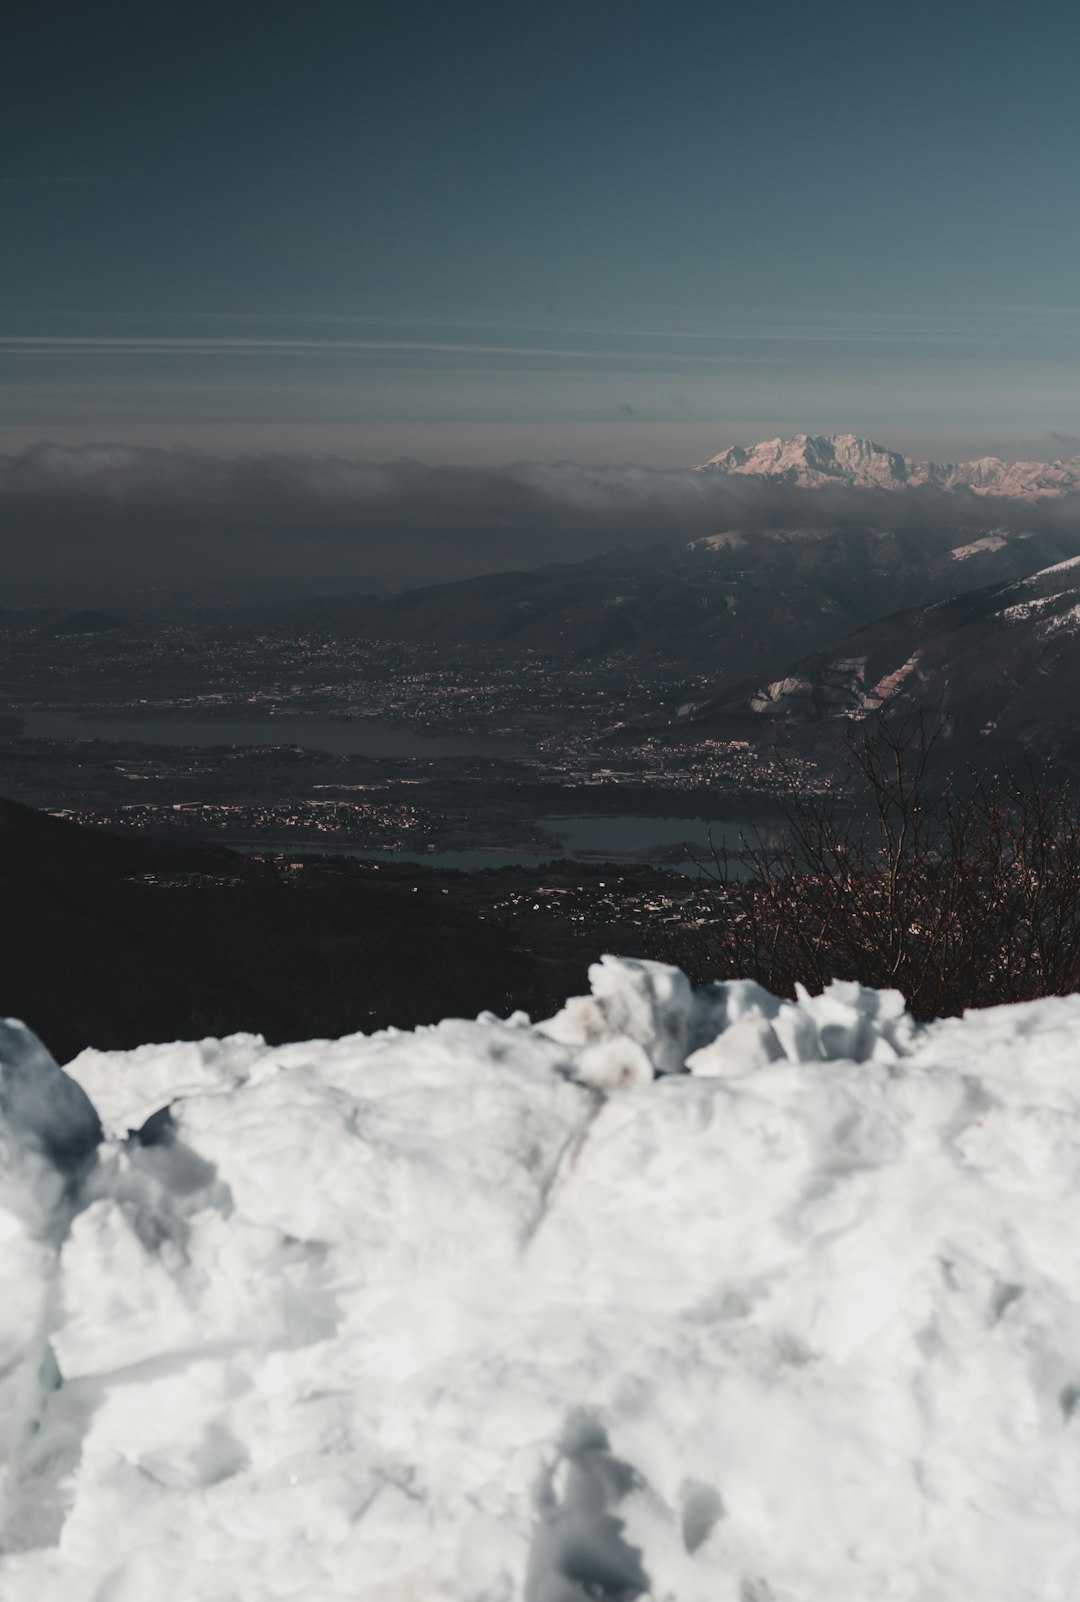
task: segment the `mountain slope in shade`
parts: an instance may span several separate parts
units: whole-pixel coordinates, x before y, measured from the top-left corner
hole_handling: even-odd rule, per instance
[[[1037,500],[1080,491],[1080,454],[1068,461],[1008,463],[992,455],[963,463],[918,462],[851,433],[828,436],[799,434],[790,440],[774,439],[749,447],[733,446],[701,464],[697,471],[760,478],[808,488],[828,486],[898,489],[926,486],[1016,499]]]
[[[8,937],[0,966],[0,1016],[23,1017],[61,1060],[88,1045],[121,1049],[148,1039],[188,1039],[255,1029],[276,1040],[434,1022],[455,1011],[544,1009],[598,956],[599,936],[579,953],[521,948],[506,930],[477,918],[477,906],[444,889],[455,882],[426,871],[398,873],[386,863],[377,874],[342,873],[332,861],[293,873],[214,845],[162,841],[82,827],[0,798],[0,902]],[[419,991],[413,981],[418,963],[431,978]]]
[[[1073,558],[1012,582],[993,585],[931,606],[893,614],[792,665],[768,683],[746,679],[695,717],[701,732],[735,732],[830,763],[838,759],[851,728],[881,710],[927,714],[931,723],[942,722],[950,763],[958,770],[1022,763],[1029,755],[1080,773],[1080,558]]]
[[[320,614],[320,623],[338,630],[449,648],[587,660],[622,651],[635,660],[728,677],[768,673],[902,607],[921,606],[994,583],[1013,580],[1076,553],[1080,543],[1069,531],[1019,534],[977,523],[938,528],[781,528],[753,531],[728,530],[683,546],[663,545],[642,551],[618,551],[577,563],[485,576],[401,594],[376,603],[343,602],[335,612]]]

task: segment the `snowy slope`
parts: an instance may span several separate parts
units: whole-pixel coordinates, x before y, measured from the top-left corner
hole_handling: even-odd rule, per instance
[[[15,1027],[0,1041],[0,1138],[3,1142],[0,1463],[6,1464],[3,1602],[331,1602],[565,1602],[643,1596],[675,1602],[1071,1602],[1080,1565],[1080,1072],[1080,997],[996,1010],[917,1029],[894,996],[837,984],[824,998],[781,1004],[746,982],[697,994],[670,968],[609,959],[593,972],[594,993],[541,1026],[517,1017],[269,1049],[255,1036],[79,1057],[66,1077]]]
[[[790,440],[774,439],[746,448],[736,445],[712,457],[696,471],[772,479],[802,487],[819,487],[831,484],[851,487],[895,489],[930,485],[949,490],[967,489],[979,494],[1034,500],[1080,491],[1080,455],[1068,461],[1007,463],[993,456],[957,464],[914,461],[871,441],[851,434],[816,436],[801,434]]]

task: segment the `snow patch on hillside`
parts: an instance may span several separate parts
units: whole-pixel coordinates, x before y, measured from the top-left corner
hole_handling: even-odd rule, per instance
[[[736,549],[746,544],[746,536],[740,531],[727,531],[702,537],[690,542],[690,549],[700,549],[705,548],[715,550]]]
[[[7,1472],[0,1591],[6,1602],[519,1602],[648,1597],[686,1602],[834,1602],[839,1596],[897,1602],[1071,1602],[1080,1561],[1080,1263],[1076,1221],[1080,1196],[1080,997],[995,1009],[920,1028],[895,994],[835,983],[824,996],[780,1002],[749,981],[692,990],[682,973],[658,964],[607,959],[592,970],[592,992],[538,1025],[520,1015],[271,1048],[255,1036],[82,1055],[63,1074],[24,1030],[0,1036],[2,1340],[0,1443]]]
[[[966,560],[983,553],[991,553],[1004,547],[1007,542],[1004,536],[995,533],[991,533],[968,544],[959,546],[952,549],[951,554],[954,560],[961,561]]]
[[[1037,578],[1059,573],[1080,567],[1080,556],[1075,556],[1039,570],[1033,577]]]
[[[1062,605],[1063,601],[1076,591],[1065,591],[1042,596],[1036,595],[1026,600],[1012,604],[1000,611],[1000,616],[1011,621],[1025,621],[1035,617],[1039,617],[1050,608]]]
[[[882,676],[865,694],[862,701],[862,710],[868,712],[877,711],[894,695],[900,690],[919,664],[921,653],[917,651],[910,656],[896,669]]]
[[[1068,634],[1075,633],[1080,626],[1080,603],[1074,603],[1063,611],[1046,620],[1043,632],[1046,637],[1062,633]]]

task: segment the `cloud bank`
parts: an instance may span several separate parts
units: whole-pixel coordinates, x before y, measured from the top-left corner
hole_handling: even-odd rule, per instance
[[[527,462],[489,468],[272,454],[226,457],[184,449],[166,450],[119,445],[71,448],[44,443],[0,460],[1,604],[26,604],[26,599],[163,588],[184,593],[286,587],[393,587],[586,557],[616,547],[682,542],[726,529],[877,527],[928,537],[986,527],[1045,531],[1080,528],[1080,495],[1036,505],[926,489],[904,492],[829,488],[809,490],[681,470]]]

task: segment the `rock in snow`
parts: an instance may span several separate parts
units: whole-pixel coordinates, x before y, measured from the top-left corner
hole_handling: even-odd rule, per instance
[[[18,1027],[0,1038],[0,1262],[0,1448],[3,1602],[560,1602],[647,1597],[659,1602],[1072,1602],[1080,1549],[1080,997],[1001,1008],[919,1028],[895,996],[835,983],[824,996],[781,1003],[747,981],[692,992],[681,973],[655,964],[608,959],[593,972],[593,995],[538,1025],[520,1015],[269,1049],[255,1036],[82,1055],[63,1074]]]

